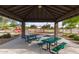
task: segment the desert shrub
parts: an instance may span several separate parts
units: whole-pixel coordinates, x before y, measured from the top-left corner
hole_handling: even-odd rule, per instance
[[[10,33],[6,33],[8,34],[5,34],[1,36],[0,37],[1,38],[11,38],[11,34]]]
[[[76,34],[72,34],[68,36],[74,40],[79,41],[79,36]]]
[[[73,38],[77,36],[76,34],[72,34],[68,36],[71,38]]]
[[[74,35],[73,40],[79,41],[79,36],[75,36]]]

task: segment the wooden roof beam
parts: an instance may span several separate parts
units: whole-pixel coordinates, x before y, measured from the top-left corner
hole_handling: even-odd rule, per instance
[[[51,15],[55,17],[55,20],[59,15],[55,13],[48,10],[48,9],[44,7]]]
[[[32,8],[28,11],[28,13],[23,14],[22,16],[24,16],[24,18],[27,18],[35,10],[36,7]],[[25,15],[27,15],[25,16]],[[26,16],[27,16],[27,17]]]
[[[77,8],[77,9],[67,13],[59,18],[58,17],[57,21],[61,21],[74,16],[77,15],[79,15],[79,8]]]
[[[44,6],[45,7],[51,12],[56,14],[63,15],[64,15],[64,14],[55,10],[48,8],[50,7]]]
[[[32,12],[30,11],[34,8],[33,7],[31,8],[21,12],[17,13],[19,15],[23,15],[29,12]]]
[[[23,14],[20,15],[19,13],[19,15],[20,17],[25,18],[27,18],[25,17],[32,13],[35,7],[32,7],[32,8]]]
[[[66,13],[67,12],[59,8],[52,6],[48,6],[46,7],[50,7],[49,8],[62,13]]]
[[[21,5],[17,5],[19,6],[15,6],[7,9],[11,10],[14,10],[19,8],[23,6]]]
[[[34,6],[29,6],[25,7],[25,6],[21,8],[19,10],[19,8],[13,13],[17,13],[22,12],[33,7]]]
[[[2,8],[0,8],[0,14],[7,17],[20,21],[23,21],[17,16],[16,16],[13,14]]]
[[[55,7],[57,7],[64,10],[68,11],[72,9],[68,7],[63,5],[58,5]]]
[[[45,19],[33,18],[28,18],[30,19],[25,19],[24,22],[54,22],[54,20],[50,18],[51,19]]]
[[[50,18],[54,18],[54,16],[49,13],[46,9],[44,9],[47,14],[46,16]]]

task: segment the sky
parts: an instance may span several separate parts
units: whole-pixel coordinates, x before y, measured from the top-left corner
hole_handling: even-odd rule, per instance
[[[54,25],[54,23],[52,22],[26,22],[26,26],[35,25],[39,27],[47,24],[50,24],[52,28]],[[59,22],[58,25],[60,27],[62,27],[62,22]]]

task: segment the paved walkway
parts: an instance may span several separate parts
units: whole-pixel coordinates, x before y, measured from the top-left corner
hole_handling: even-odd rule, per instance
[[[24,42],[24,40],[19,37],[19,38],[16,39],[6,43],[2,45],[0,45],[0,53],[5,54],[51,54],[47,51],[42,50],[39,46],[34,43],[36,42],[32,42],[32,44],[28,44]],[[60,54],[78,54],[79,52],[79,45],[72,42],[68,40],[62,39],[59,41],[59,43],[63,42],[67,42],[68,43],[65,49],[62,49],[60,52]]]
[[[79,54],[79,44],[77,44],[71,41],[67,40],[63,38],[62,38],[60,42],[66,42],[67,44],[66,48],[60,51],[60,53],[65,54]]]
[[[22,53],[29,54],[49,54],[49,52],[43,50],[37,45],[33,43],[31,44],[25,43],[23,39],[19,38],[18,38],[16,39],[15,39],[2,45],[0,45],[0,53],[3,53],[8,54],[6,53],[10,54],[8,53],[13,54],[24,54]]]

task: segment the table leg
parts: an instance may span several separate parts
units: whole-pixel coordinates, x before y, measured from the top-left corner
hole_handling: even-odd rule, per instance
[[[47,42],[47,51],[49,48],[49,44]]]
[[[56,40],[56,44],[57,46],[57,42]]]
[[[48,49],[50,53],[50,46],[51,44],[49,42],[49,48]]]

